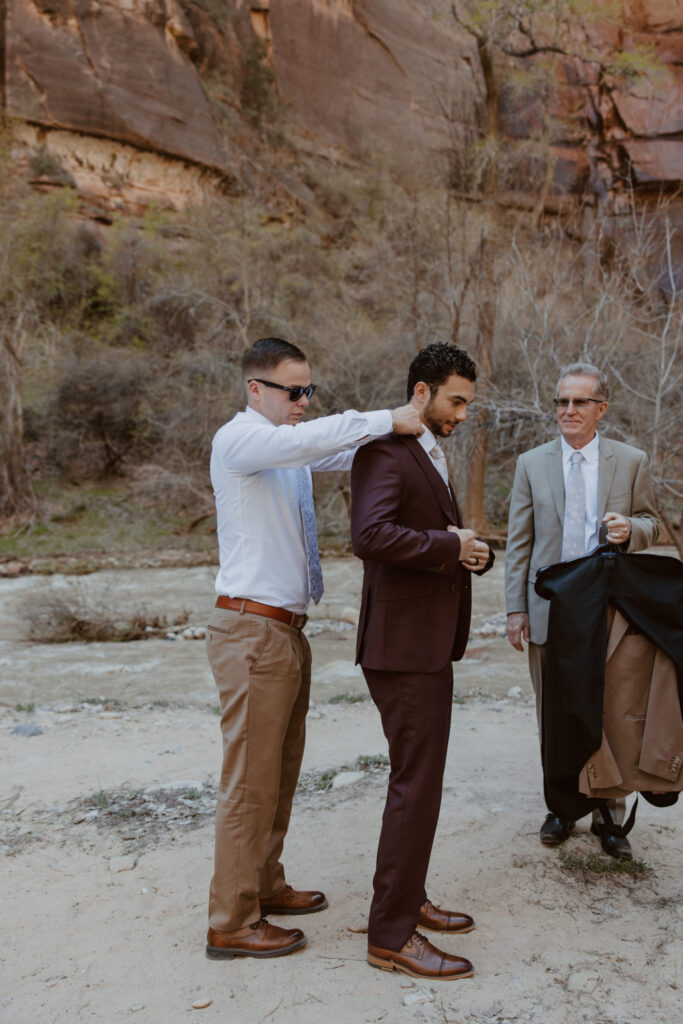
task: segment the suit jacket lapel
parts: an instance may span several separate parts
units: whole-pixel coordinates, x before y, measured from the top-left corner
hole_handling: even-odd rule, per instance
[[[612,446],[609,440],[600,436],[599,447],[598,478],[598,505],[597,512],[598,524],[602,523],[606,510],[608,497],[616,468],[616,460]]]
[[[451,499],[449,490],[428,454],[424,450],[415,437],[411,435],[398,435],[423,472],[431,488],[438,503],[447,519],[456,526],[458,522],[457,507]]]
[[[553,443],[551,448],[546,452],[546,470],[548,482],[560,523],[564,523],[564,506],[565,498],[561,443],[558,437]]]

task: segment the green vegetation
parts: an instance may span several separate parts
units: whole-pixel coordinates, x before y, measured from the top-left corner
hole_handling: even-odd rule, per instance
[[[215,534],[215,517],[211,516],[189,531],[187,519],[181,512],[165,506],[161,502],[150,504],[149,499],[139,493],[135,481],[124,477],[115,478],[102,482],[62,483],[58,477],[52,475],[37,479],[35,489],[44,509],[44,518],[30,530],[18,526],[6,533],[0,533],[0,559],[35,558],[45,560],[49,569],[51,556],[82,556],[82,571],[88,571],[109,555],[145,550],[151,552],[175,548],[195,552],[197,561],[213,562],[217,557]],[[78,565],[69,571],[78,571]]]
[[[641,877],[652,875],[653,869],[643,860],[637,857],[630,861],[611,857],[605,857],[595,853],[585,855],[561,849],[559,853],[559,861],[563,870],[582,876],[586,882],[598,876],[607,874],[636,876]]]
[[[384,773],[390,764],[389,756],[382,754],[374,754],[372,755],[360,755],[352,765],[346,765],[336,768],[332,768],[319,772],[309,772],[301,774],[298,785],[298,789],[309,792],[325,792],[330,789],[334,780],[339,773],[345,771],[363,771],[369,774]]]
[[[332,769],[323,772],[319,774],[317,788],[321,790],[325,790],[329,788],[339,771]]]
[[[331,697],[328,702],[330,704],[352,704],[364,702],[370,699],[368,694],[359,693],[343,693]]]
[[[241,103],[244,116],[255,126],[259,126],[264,118],[273,112],[275,101],[274,87],[275,76],[267,61],[267,46],[262,39],[255,37],[247,47],[244,76],[241,95]]]
[[[15,711],[19,712],[23,712],[32,713],[35,709],[35,705],[32,701],[24,705],[18,702],[15,706]]]
[[[32,173],[37,176],[49,178],[54,182],[73,188],[77,187],[73,176],[61,164],[55,156],[43,145],[31,154],[29,162]]]
[[[110,794],[106,791],[100,790],[90,796],[86,801],[88,805],[98,808],[103,808],[108,806],[110,802]]]
[[[359,769],[367,769],[388,767],[391,764],[388,755],[382,754],[377,754],[375,755],[361,755],[357,758],[356,765]]]

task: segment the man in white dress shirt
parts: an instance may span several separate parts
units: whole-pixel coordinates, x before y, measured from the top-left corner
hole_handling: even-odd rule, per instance
[[[528,643],[529,668],[535,694],[540,734],[543,671],[545,666],[549,603],[534,593],[536,571],[543,566],[583,556],[598,546],[601,523],[607,527],[607,541],[633,553],[652,545],[659,534],[649,467],[645,453],[631,446],[598,435],[597,427],[608,408],[608,382],[603,372],[592,364],[577,362],[561,370],[554,400],[561,437],[522,454],[518,459],[511,498],[505,568],[508,640],[516,650],[523,651],[522,639]],[[548,814],[540,832],[541,843],[554,846],[566,840],[574,823]],[[600,835],[604,851],[613,856],[629,860],[632,854],[626,837],[606,836],[600,831],[600,811],[595,812],[592,830]],[[624,815],[618,808],[617,821]]]
[[[219,429],[213,440],[210,472],[216,500],[220,566],[216,581],[217,603],[209,624],[207,651],[220,696],[223,760],[217,803],[214,873],[210,891],[207,954],[211,959],[231,959],[235,956],[273,957],[290,953],[306,944],[304,932],[269,924],[265,914],[306,914],[323,910],[328,902],[321,891],[297,891],[287,884],[280,859],[303,754],[310,685],[311,650],[303,631],[310,598],[317,602],[323,591],[312,498],[311,471],[350,468],[356,446],[389,432],[420,434],[422,426],[412,405],[367,413],[347,412],[302,423],[304,413],[315,390],[306,358],[299,348],[282,339],[268,338],[255,342],[245,353],[242,364],[248,407]]]

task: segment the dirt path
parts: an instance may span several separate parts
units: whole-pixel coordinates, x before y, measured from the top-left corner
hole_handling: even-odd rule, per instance
[[[367,701],[351,702],[365,687],[352,663],[353,631],[340,617],[357,603],[359,577],[354,562],[339,559],[325,567],[335,596],[321,612],[312,641],[317,668],[304,769],[285,853],[291,883],[326,889],[331,907],[303,921],[310,945],[296,956],[266,961],[207,962],[203,954],[207,890],[211,870],[213,789],[221,751],[215,702],[201,642],[183,640],[91,645],[30,645],[22,637],[21,597],[38,596],[29,577],[0,583],[0,701],[0,757],[6,766],[0,784],[2,903],[0,1018],[10,1024],[76,1024],[133,1018],[153,1024],[199,1019],[244,1024],[299,1024],[421,1021],[466,1024],[527,1021],[536,1024],[668,1024],[681,1019],[683,978],[682,821],[679,807],[662,812],[642,805],[631,844],[650,869],[636,876],[591,873],[586,858],[600,850],[584,819],[561,853],[540,847],[537,833],[543,814],[533,709],[523,664],[499,637],[473,636],[473,656],[457,667],[458,684],[442,811],[428,886],[433,900],[473,913],[478,929],[467,937],[441,939],[443,945],[474,960],[474,979],[416,987],[404,976],[374,971],[364,962],[365,924],[386,781],[385,744],[374,707]],[[173,594],[199,623],[210,603],[210,570],[143,570],[116,583],[127,601]],[[474,608],[477,629],[502,611],[499,568]],[[342,768],[357,774],[346,786],[331,788]],[[33,724],[41,734],[13,735],[14,728]],[[211,999],[209,1008],[192,1010],[192,1002]],[[522,696],[505,696],[517,684]]]

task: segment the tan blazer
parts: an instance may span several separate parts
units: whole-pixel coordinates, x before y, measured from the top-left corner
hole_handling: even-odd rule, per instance
[[[528,612],[531,642],[538,645],[546,643],[549,602],[537,596],[533,590],[537,569],[561,561],[564,508],[564,480],[562,468],[561,442],[558,438],[520,455],[517,462],[510,507],[505,573],[505,583],[507,612]],[[635,553],[652,545],[659,533],[650,474],[645,453],[629,445],[601,436],[599,444],[598,487],[598,523],[608,511],[631,517],[632,533],[626,549]]]
[[[683,790],[683,726],[675,664],[644,635],[630,633],[627,621],[617,609],[612,622],[607,645],[602,743],[598,751],[589,758],[579,776],[579,790],[589,797],[609,799],[622,797],[633,791],[667,792]]]

